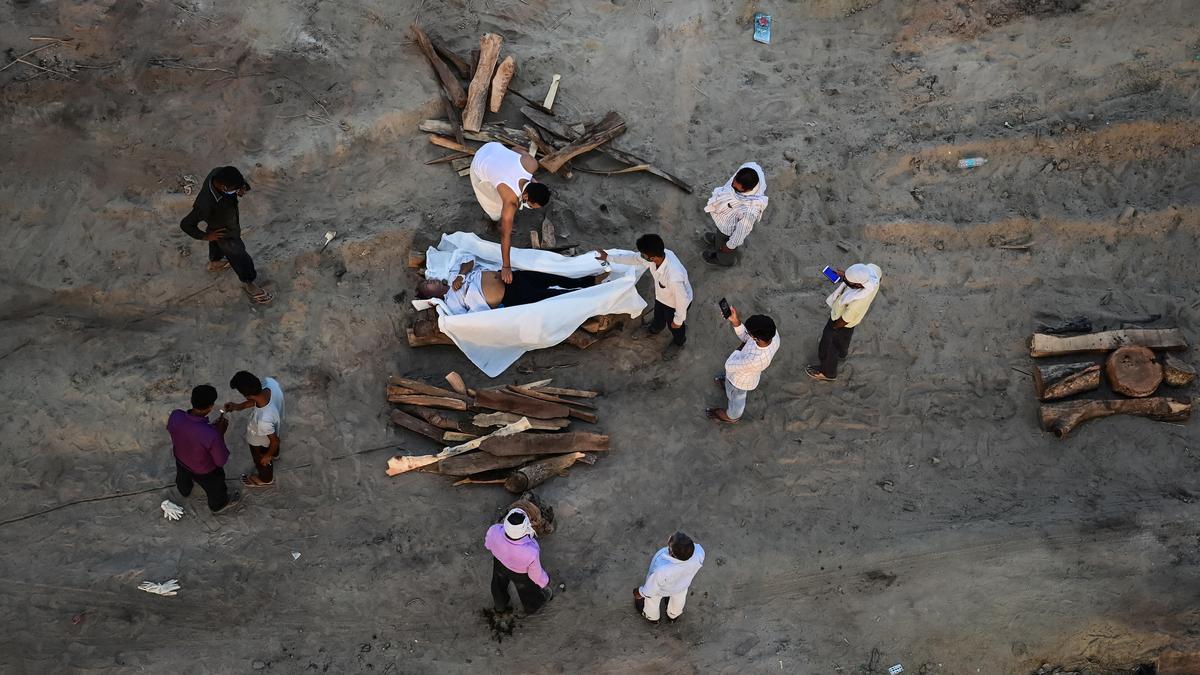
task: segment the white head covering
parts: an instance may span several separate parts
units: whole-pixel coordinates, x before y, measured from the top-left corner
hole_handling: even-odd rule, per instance
[[[881,270],[876,264],[853,264],[845,270],[845,280],[857,284],[864,285],[861,289],[851,288],[844,283],[840,283],[833,293],[827,299],[826,303],[832,308],[835,302],[846,304],[861,299],[873,299],[879,288],[881,280]]]
[[[507,537],[512,540],[518,540],[526,536],[536,536],[529,516],[522,509],[516,508],[509,511],[506,515],[503,521],[504,530]],[[522,523],[514,525],[508,520],[513,513],[519,513],[523,518]]]

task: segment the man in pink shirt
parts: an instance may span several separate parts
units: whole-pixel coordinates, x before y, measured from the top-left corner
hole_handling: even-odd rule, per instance
[[[485,547],[494,555],[491,588],[496,613],[506,613],[511,611],[509,584],[515,585],[526,614],[534,614],[553,596],[549,578],[540,563],[540,547],[536,541],[532,524],[527,514],[522,509],[511,509],[501,522],[490,527],[485,535]]]

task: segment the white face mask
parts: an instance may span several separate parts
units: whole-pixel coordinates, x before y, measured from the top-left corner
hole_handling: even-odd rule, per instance
[[[533,208],[529,206],[529,204],[525,201],[523,200],[519,202],[519,211],[524,210],[528,208]]]

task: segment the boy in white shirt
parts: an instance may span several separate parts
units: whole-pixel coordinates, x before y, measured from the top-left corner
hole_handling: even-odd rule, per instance
[[[641,265],[649,269],[655,285],[655,302],[652,322],[646,329],[647,334],[656,335],[669,325],[673,338],[665,358],[672,358],[686,342],[686,322],[688,308],[693,299],[693,292],[687,272],[674,252],[666,248],[662,238],[656,234],[645,234],[635,241],[639,256],[624,254],[610,254],[604,250],[596,250],[598,260],[630,265]]]
[[[664,598],[668,599],[667,616],[672,622],[682,614],[691,582],[704,563],[704,549],[683,532],[676,532],[668,539],[667,546],[657,551],[653,558],[644,584],[633,591],[635,608],[649,621],[657,623],[660,619],[661,603]]]
[[[711,419],[729,424],[736,423],[743,414],[748,392],[758,387],[761,374],[771,363],[781,343],[774,321],[765,315],[753,315],[742,324],[735,308],[731,307],[729,320],[738,338],[743,341],[742,345],[727,358],[725,365],[725,375],[715,378],[717,384],[725,389],[728,403],[726,409],[708,408],[705,414]]]
[[[248,420],[246,437],[254,463],[257,475],[242,475],[242,483],[248,487],[264,487],[273,485],[273,462],[280,452],[280,433],[284,412],[284,395],[278,382],[273,378],[268,377],[261,381],[254,375],[246,371],[238,371],[231,380],[229,385],[247,399],[241,404],[227,402],[224,407],[225,413],[252,408],[253,412]]]

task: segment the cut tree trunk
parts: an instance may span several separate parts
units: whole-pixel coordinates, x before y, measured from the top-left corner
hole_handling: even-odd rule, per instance
[[[569,432],[557,434],[523,434],[518,436],[490,439],[481,445],[480,449],[487,453],[500,456],[561,454],[571,452],[592,452],[607,451],[609,447],[609,436],[602,434],[579,432]]]
[[[1189,346],[1180,329],[1127,329],[1064,337],[1036,333],[1031,336],[1029,347],[1030,355],[1035,358],[1080,353],[1112,351],[1124,346],[1144,346],[1152,349],[1183,350]]]
[[[495,413],[477,414],[473,419],[473,424],[480,427],[490,427],[507,425],[519,420],[523,416],[512,413],[504,412],[493,412]],[[531,430],[551,431],[560,430],[569,426],[570,422],[569,418],[559,418],[555,419],[530,419]]]
[[[494,470],[516,467],[539,458],[535,455],[521,456],[507,456],[501,457],[482,452],[470,452],[462,455],[447,458],[438,462],[436,466],[437,472],[445,475],[458,476],[468,476]]]
[[[418,24],[412,23],[410,29],[418,46],[432,67],[441,86],[455,106],[461,108],[467,101],[467,96],[464,92],[459,81],[436,53],[428,37]]]
[[[539,162],[543,167],[552,172],[557,172],[567,162],[577,156],[595,149],[610,141],[625,132],[626,124],[622,117],[616,112],[610,112],[589,131],[562,148],[546,156]]]
[[[418,395],[389,395],[387,400],[391,403],[403,404],[436,408],[465,411],[468,407],[466,402],[458,398],[454,398],[438,396]]]
[[[509,54],[498,66],[491,83],[489,110],[493,113],[499,113],[505,95],[508,91],[509,85],[515,74],[516,69],[515,58]]]
[[[541,419],[551,419],[569,417],[570,409],[563,405],[529,398],[510,393],[484,389],[479,389],[476,393],[475,403],[477,407],[505,412],[515,413],[527,417]]]
[[[1079,425],[1088,420],[1120,414],[1147,417],[1155,420],[1172,422],[1188,420],[1192,406],[1190,398],[1155,397],[1138,399],[1087,400],[1047,404],[1040,406],[1040,418],[1043,429],[1051,432],[1060,438],[1064,438]]]
[[[464,131],[477,132],[481,129],[488,100],[488,95],[491,81],[496,65],[503,40],[501,36],[489,32],[480,38],[480,54],[478,65],[474,71],[467,93],[463,117],[463,125]]]
[[[439,429],[459,432],[463,431],[461,422],[440,413],[432,409],[420,407],[413,407],[405,412],[420,418]]]
[[[1034,366],[1034,380],[1036,395],[1039,400],[1046,401],[1062,399],[1079,393],[1096,390],[1100,385],[1100,366],[1092,361],[1048,366]]]
[[[1164,378],[1168,385],[1175,387],[1182,387],[1190,385],[1196,379],[1196,372],[1193,367],[1168,354],[1163,356],[1162,363],[1164,374]]]
[[[505,489],[514,494],[520,494],[537,486],[554,476],[560,474],[584,457],[584,453],[577,452],[531,463],[515,470],[505,482]]]
[[[443,442],[443,431],[440,429],[418,418],[399,410],[393,410],[390,416],[391,422],[422,435],[439,442]]]
[[[1116,350],[1107,358],[1105,370],[1111,388],[1116,392],[1123,395],[1138,398],[1151,396],[1163,381],[1163,368],[1155,359],[1154,353],[1150,348],[1139,346],[1126,346]]]

